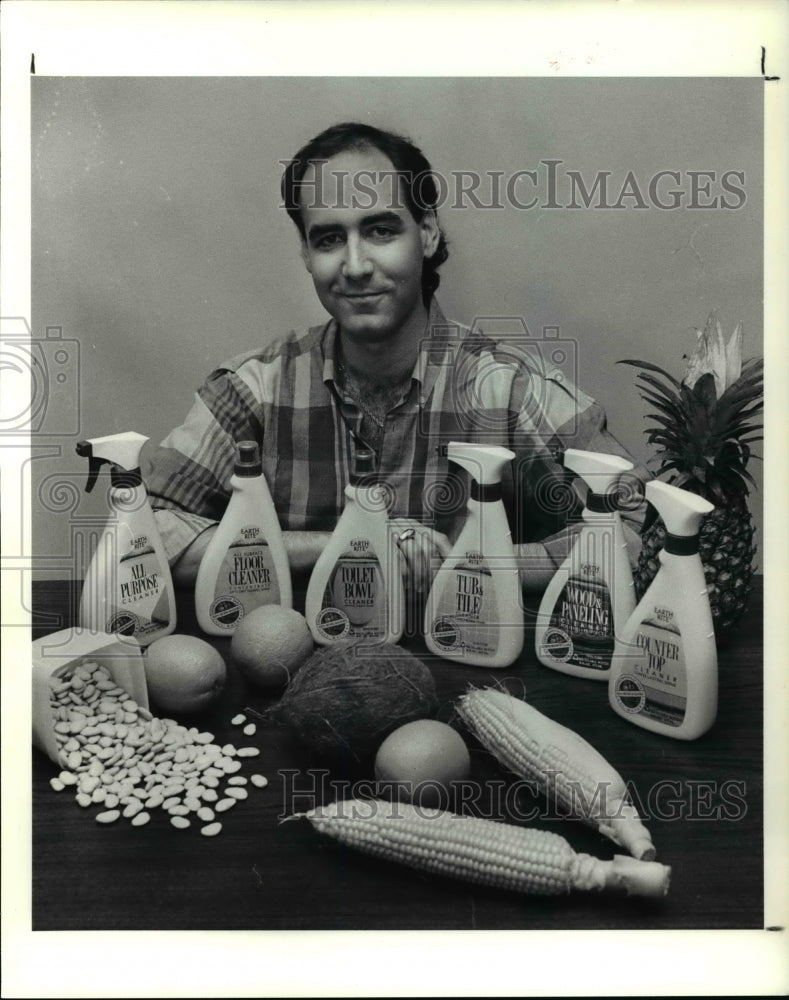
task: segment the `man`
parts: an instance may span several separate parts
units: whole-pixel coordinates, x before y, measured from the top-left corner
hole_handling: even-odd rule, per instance
[[[448,257],[447,244],[437,218],[438,191],[428,162],[417,148],[399,136],[357,123],[344,123],[328,129],[302,148],[287,167],[281,184],[285,206],[299,232],[303,260],[330,321],[305,331],[295,332],[224,364],[208,378],[184,424],[170,434],[153,457],[147,484],[177,584],[192,585],[202,555],[227,502],[236,440],[260,441],[264,471],[279,516],[292,570],[308,571],[324,547],[340,513],[355,453],[361,446],[374,450],[378,477],[390,487],[392,522],[416,589],[427,587],[431,566],[446,556],[463,520],[468,483],[445,456],[446,444],[453,439],[509,446],[517,456],[501,486],[527,589],[543,589],[566,553],[572,527],[564,529],[580,507],[555,456],[565,446],[626,454],[606,429],[604,412],[592,399],[524,353],[446,321],[435,298],[439,267]]]

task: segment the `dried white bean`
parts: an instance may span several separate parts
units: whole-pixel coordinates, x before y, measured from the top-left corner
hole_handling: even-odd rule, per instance
[[[86,660],[69,678],[53,679],[51,686],[52,722],[58,737],[61,772],[50,781],[54,790],[62,790],[68,785],[75,786],[77,804],[84,808],[94,804],[103,806],[96,818],[102,825],[114,822],[121,814],[137,827],[148,823],[152,808],[164,808],[175,828],[186,829],[190,825],[189,814],[196,814],[202,823],[205,836],[215,836],[223,827],[215,818],[215,811],[207,803],[216,803],[217,811],[224,812],[246,796],[246,777],[228,778],[242,768],[236,757],[258,755],[254,747],[241,754],[231,742],[220,747],[211,732],[181,725],[172,719],[146,718],[136,701],[114,682],[105,668]],[[218,787],[220,780],[228,784],[227,795],[219,802]],[[247,723],[243,712],[233,718],[236,725]],[[246,726],[248,736],[257,731],[254,722]]]
[[[258,774],[253,774],[250,778],[250,782],[258,788],[265,788],[268,784],[268,780],[265,776]]]
[[[80,792],[90,795],[100,784],[99,778],[84,774],[80,777],[79,786]]]

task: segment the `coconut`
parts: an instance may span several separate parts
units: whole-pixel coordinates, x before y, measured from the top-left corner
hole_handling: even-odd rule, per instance
[[[319,757],[336,760],[349,757],[358,762],[374,754],[385,738],[401,725],[414,720],[431,717],[437,712],[438,704],[435,682],[427,666],[413,654],[399,646],[391,644],[372,645],[364,640],[354,640],[318,649],[300,668],[279,702],[267,714],[268,719],[288,725],[301,743]]]

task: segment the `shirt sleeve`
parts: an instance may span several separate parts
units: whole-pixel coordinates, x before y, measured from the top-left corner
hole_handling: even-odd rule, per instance
[[[261,408],[235,370],[219,369],[210,376],[198,392],[184,422],[167,436],[151,456],[146,481],[146,485],[168,559],[172,566],[201,533],[221,519],[230,496],[230,480],[233,470],[236,442],[245,439],[262,442]]]
[[[561,465],[557,459],[560,452],[572,448],[620,456],[633,463],[634,468],[619,478],[620,512],[631,565],[636,565],[640,548],[640,532],[646,509],[643,494],[644,485],[651,477],[646,467],[636,461],[608,428],[606,414],[598,403],[563,376],[551,372],[538,374],[531,372],[527,376],[518,411],[515,449],[520,461],[520,485],[523,502],[521,514],[524,524],[522,541],[541,541],[557,569],[565,559],[580,528],[586,487],[583,481]]]

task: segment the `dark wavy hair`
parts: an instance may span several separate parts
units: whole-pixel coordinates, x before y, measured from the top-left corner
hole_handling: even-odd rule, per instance
[[[428,211],[436,212],[439,198],[438,190],[431,165],[418,147],[405,137],[361,123],[343,122],[326,129],[303,146],[288,164],[282,176],[281,191],[286,211],[297,227],[301,236],[305,237],[304,223],[301,215],[299,198],[302,179],[310,163],[327,160],[347,150],[377,149],[389,159],[398,175],[406,206],[416,222],[421,222]],[[449,257],[447,238],[439,226],[439,242],[432,257],[423,259],[422,294],[424,305],[428,304],[440,281],[437,270]]]

